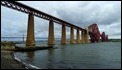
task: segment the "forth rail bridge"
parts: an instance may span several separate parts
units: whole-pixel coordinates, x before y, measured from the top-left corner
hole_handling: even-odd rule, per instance
[[[53,46],[55,44],[54,31],[54,22],[59,24],[62,25],[61,43],[61,44],[65,44],[67,43],[66,38],[66,26],[69,27],[70,27],[70,44],[74,44],[75,43],[74,34],[74,29],[78,30],[77,31],[76,43],[88,43],[89,41],[89,39],[88,34],[90,37],[90,42],[94,43],[95,42],[101,42],[108,41],[108,35],[105,34],[105,32],[102,32],[102,34],[100,34],[99,29],[96,23],[92,24],[86,28],[84,29],[78,26],[72,24],[68,22],[61,19],[60,19],[48,14],[33,8],[18,2],[12,1],[1,1],[1,5],[15,10],[26,13],[26,14],[30,14],[28,16],[28,22],[27,33],[26,42],[26,46],[35,46],[34,27],[34,16],[37,16],[38,17],[49,21],[49,27],[48,40],[48,44],[49,46]],[[80,33],[81,30],[81,35]]]

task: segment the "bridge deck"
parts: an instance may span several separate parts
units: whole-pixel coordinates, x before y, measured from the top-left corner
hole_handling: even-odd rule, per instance
[[[15,10],[29,14],[31,13],[32,14],[40,18],[42,18],[48,20],[53,19],[54,22],[62,25],[64,24],[69,27],[71,27],[74,26],[72,27],[82,30],[86,30],[82,28],[72,24],[68,22],[61,19],[60,19],[48,14],[38,10],[28,6],[18,2],[12,1],[1,1],[1,5]]]

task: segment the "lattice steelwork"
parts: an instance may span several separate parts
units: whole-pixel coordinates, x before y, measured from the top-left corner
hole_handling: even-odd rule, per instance
[[[40,18],[47,19],[45,20],[50,20],[52,18],[54,22],[62,25],[63,24],[64,24],[69,27],[73,27],[72,26],[77,29],[84,30],[86,30],[82,28],[72,24],[63,20],[50,15],[38,10],[23,4],[18,2],[12,1],[1,1],[1,5],[15,10],[29,14],[32,14]]]

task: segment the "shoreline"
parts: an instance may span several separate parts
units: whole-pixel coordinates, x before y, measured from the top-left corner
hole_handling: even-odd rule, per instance
[[[13,55],[13,51],[11,51],[1,50],[1,69],[26,69],[24,65],[16,60],[15,60]]]

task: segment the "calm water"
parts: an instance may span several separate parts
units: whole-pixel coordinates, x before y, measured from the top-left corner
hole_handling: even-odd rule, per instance
[[[56,45],[53,47],[59,47],[56,49],[40,50],[33,52],[17,52],[15,53],[19,59],[29,64],[35,65],[36,66],[40,68],[47,69],[58,69],[56,68],[61,69],[121,69],[121,43],[119,42],[105,42],[97,43],[81,44],[74,44],[60,45],[60,42],[56,42]],[[45,45],[48,43],[44,42],[35,42],[39,45]],[[19,43],[18,45],[20,45]]]

